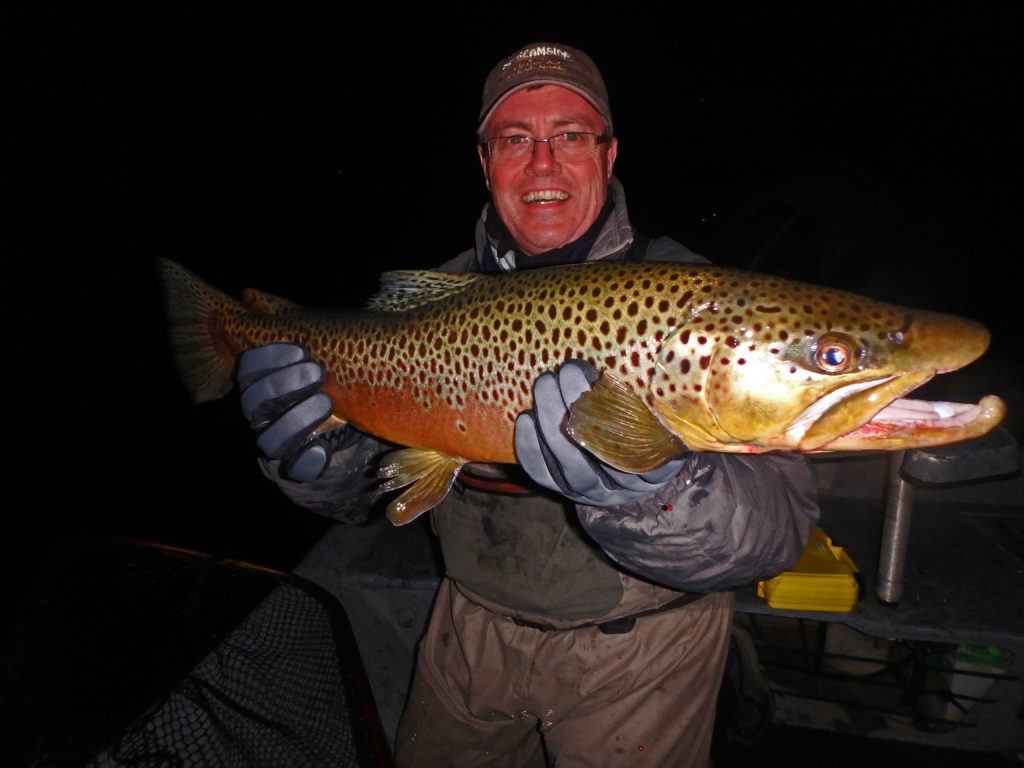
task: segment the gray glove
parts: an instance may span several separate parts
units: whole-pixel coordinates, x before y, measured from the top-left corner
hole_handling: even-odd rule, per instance
[[[599,461],[564,434],[561,427],[570,405],[598,379],[599,373],[593,366],[581,360],[569,360],[555,372],[547,372],[538,377],[533,387],[534,409],[520,414],[515,423],[515,448],[518,461],[535,482],[578,503],[600,507],[615,506],[639,500],[655,492],[677,472],[682,464],[682,458],[671,461],[654,471],[640,475],[619,471]]]
[[[257,446],[268,458],[281,460],[281,473],[286,477],[299,482],[309,482],[319,477],[329,462],[332,453],[348,442],[354,430],[343,428],[321,436],[313,436],[313,430],[331,414],[334,407],[330,397],[320,389],[326,377],[324,369],[311,359],[303,346],[293,343],[275,343],[246,350],[240,357],[236,376],[241,392],[241,406],[244,417],[258,433]]]

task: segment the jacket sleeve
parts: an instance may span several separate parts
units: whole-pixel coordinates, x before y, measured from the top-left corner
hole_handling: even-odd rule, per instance
[[[602,508],[579,505],[577,509],[583,528],[614,561],[635,575],[684,591],[726,591],[774,576],[795,565],[819,516],[815,478],[806,458],[793,452],[748,455],[701,452],[690,454],[677,476],[651,497],[619,507]]]
[[[343,522],[352,523],[365,522],[369,517],[373,506],[381,500],[383,493],[375,479],[375,473],[380,455],[394,447],[371,436],[360,433],[360,438],[332,454],[329,464],[319,478],[311,482],[296,482],[282,476],[280,472],[280,461],[261,458],[259,462],[263,474],[275,483],[292,502],[313,512]]]

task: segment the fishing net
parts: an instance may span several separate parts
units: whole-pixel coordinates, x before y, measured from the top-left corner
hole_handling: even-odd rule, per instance
[[[391,758],[353,636],[341,605],[315,586],[285,574],[140,542],[105,542],[65,551],[33,604],[41,606],[11,678],[0,693],[0,754],[4,765],[41,767],[88,766],[92,768],[196,766],[387,766]]]

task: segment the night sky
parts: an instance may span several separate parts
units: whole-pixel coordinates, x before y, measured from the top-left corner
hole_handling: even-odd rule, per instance
[[[471,4],[406,14],[383,2],[379,14],[228,1],[190,10],[176,4],[20,3],[4,9],[4,144],[8,186],[4,251],[8,417],[16,426],[9,448],[7,524],[23,526],[25,541],[8,565],[14,572],[52,540],[68,534],[113,532],[144,536],[288,567],[323,524],[284,502],[256,470],[254,445],[237,411],[237,398],[192,407],[170,364],[153,261],[173,257],[230,293],[249,285],[314,306],[362,306],[385,268],[433,267],[471,244],[474,221],[486,198],[473,146],[482,80],[495,61],[529,41],[562,41],[588,50],[605,74],[620,143],[616,173],[625,185],[633,221],[649,234],[669,234],[715,260],[851,289],[889,300],[971,316],[989,324],[997,340],[976,373],[947,386],[960,400],[995,391],[1009,400],[1019,430],[1022,382],[1016,311],[1021,301],[1021,3],[924,4],[918,11],[866,10],[863,3],[789,4],[729,3],[671,16],[592,4]]]

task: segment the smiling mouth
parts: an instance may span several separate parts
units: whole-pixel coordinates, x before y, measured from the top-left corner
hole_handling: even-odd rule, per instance
[[[533,203],[548,203],[559,202],[569,199],[569,193],[559,190],[537,190],[526,193],[522,198],[523,202],[530,204]]]

